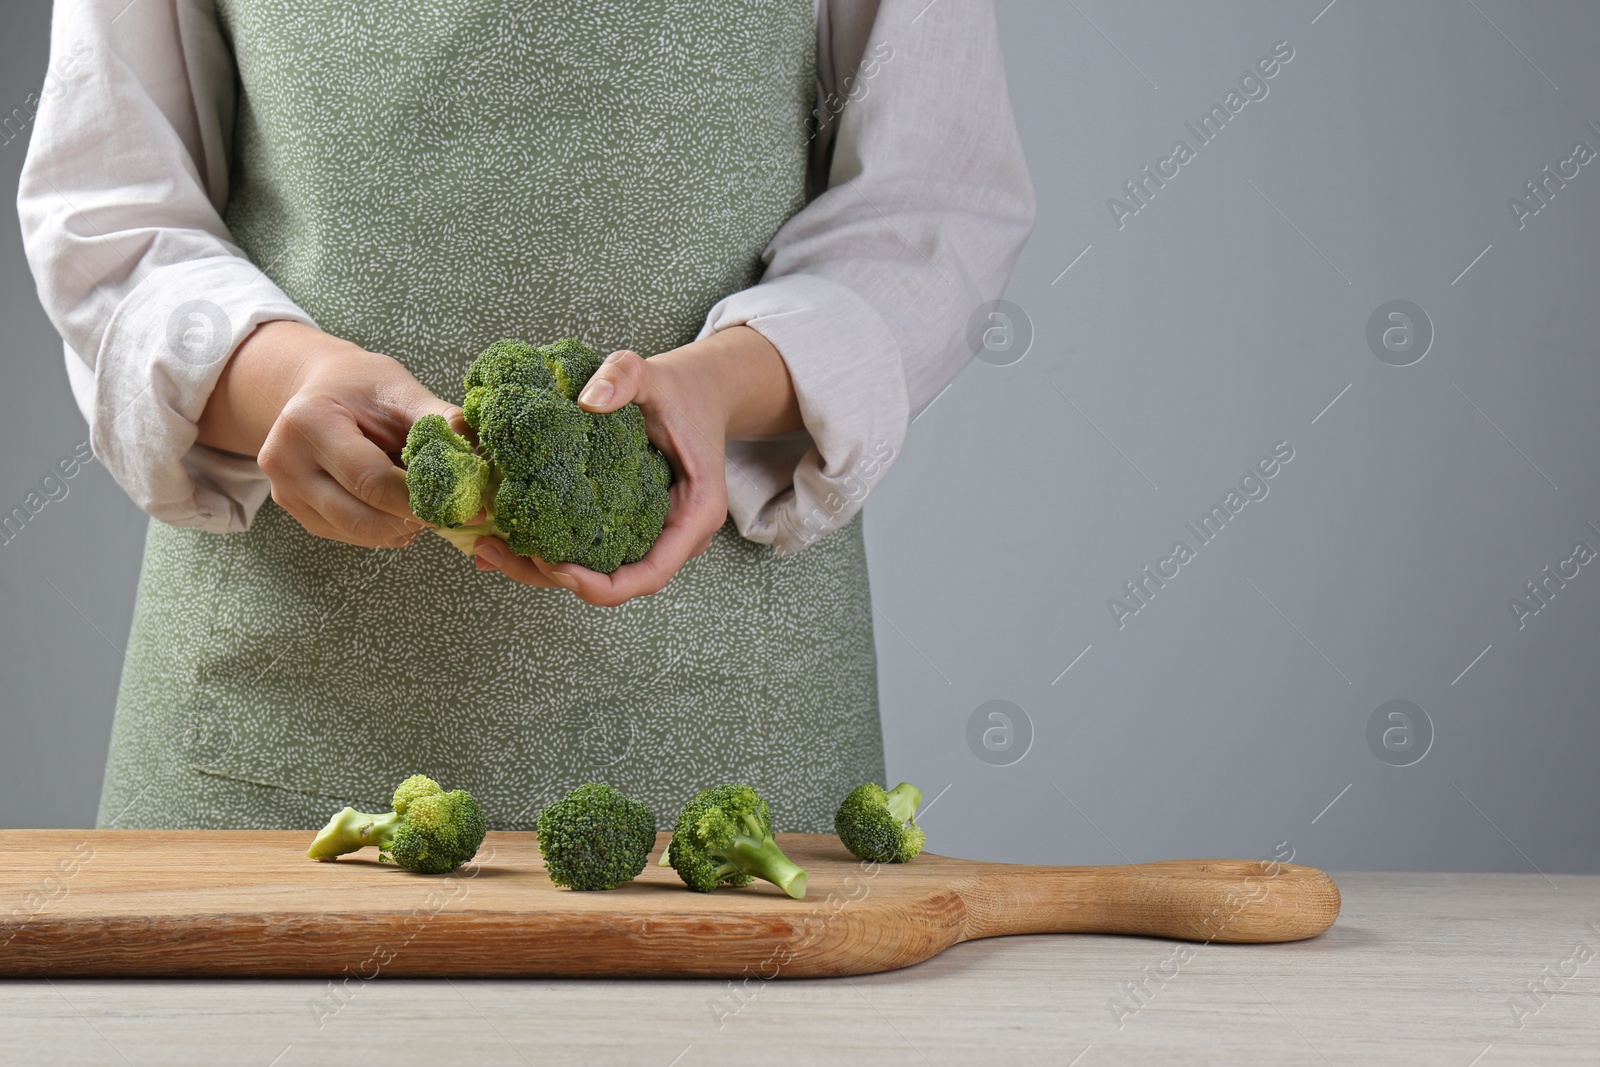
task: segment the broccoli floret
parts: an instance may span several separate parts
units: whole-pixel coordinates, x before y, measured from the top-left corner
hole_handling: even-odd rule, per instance
[[[915,823],[915,815],[922,801],[922,792],[911,783],[903,782],[888,792],[875,783],[867,783],[857,787],[848,794],[836,813],[834,822],[836,833],[851,853],[861,859],[883,863],[901,863],[909,861],[919,854],[925,842],[925,833]]]
[[[380,815],[363,813],[347,807],[334,816],[314,840],[307,854],[312,859],[330,861],[373,844],[379,848],[381,862],[393,862],[406,869],[431,874],[451,872],[474,857],[487,830],[485,818],[473,798],[464,789],[447,792],[434,780],[421,774],[406,779],[394,792],[392,812]]]
[[[537,841],[552,883],[578,890],[610,890],[636,878],[645,867],[656,840],[655,819],[648,807],[605,784],[592,783],[580,786],[563,799],[542,809],[537,821]]]
[[[751,786],[735,784],[701,791],[680,813],[671,842],[663,857],[662,864],[672,866],[691,889],[708,893],[721,885],[746,886],[756,877],[774,883],[795,900],[805,895],[807,873],[784,854],[774,841],[769,806]]]
[[[517,553],[554,563],[572,562],[607,574],[642,557],[660,535],[668,507],[672,473],[663,455],[647,440],[643,412],[632,402],[612,413],[588,413],[579,408],[575,398],[603,361],[597,352],[570,338],[539,348],[517,340],[498,340],[472,362],[465,379],[464,416],[479,438],[476,450],[439,416],[423,416],[412,429],[404,454],[413,511],[469,555],[478,536],[499,536]],[[464,525],[481,510],[487,514],[483,523]]]
[[[475,452],[472,443],[453,430],[444,416],[432,414],[421,417],[410,430],[400,457],[406,468],[411,508],[422,520],[448,527],[462,527],[481,511],[490,497],[490,465]]]

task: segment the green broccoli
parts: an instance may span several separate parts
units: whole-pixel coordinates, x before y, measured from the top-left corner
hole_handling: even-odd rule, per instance
[[[915,823],[915,816],[922,799],[922,791],[906,781],[886,792],[880,785],[870,782],[857,787],[848,794],[836,813],[834,822],[836,833],[852,854],[861,859],[883,863],[904,863],[918,856],[924,844],[925,834]]]
[[[378,846],[381,862],[393,862],[404,868],[427,874],[448,873],[474,858],[487,830],[485,818],[473,798],[464,790],[445,792],[436,780],[417,774],[402,782],[393,795],[393,812],[381,815],[365,814],[348,807],[336,814],[315,838],[307,854],[312,859],[328,861],[371,845]]]
[[[578,890],[612,890],[640,875],[656,842],[655,818],[647,806],[604,784],[588,783],[571,792],[567,797],[542,809],[537,820],[537,841],[549,875],[554,884]]]
[[[642,557],[660,536],[668,506],[672,474],[664,457],[647,439],[642,411],[633,402],[612,413],[596,414],[579,409],[575,398],[603,362],[599,353],[570,338],[539,348],[517,340],[499,340],[475,359],[465,376],[464,418],[477,435],[477,449],[436,414],[422,417],[412,427],[402,454],[413,512],[470,555],[476,538],[493,535],[506,541],[515,553],[555,563],[572,562],[607,574]],[[483,522],[467,525],[482,511]]]
[[[443,415],[432,414],[421,417],[410,429],[400,458],[407,469],[407,480],[413,511],[421,515],[425,513],[454,535],[461,536],[457,528],[463,527],[484,508],[485,499],[491,496],[491,468],[467,439],[455,432]],[[470,553],[473,540],[468,539],[462,547]]]
[[[662,865],[671,865],[691,889],[708,893],[721,885],[746,886],[757,876],[776,885],[794,899],[804,898],[808,874],[781,851],[774,841],[769,806],[751,786],[736,784],[701,791],[680,813],[671,842],[662,859]]]

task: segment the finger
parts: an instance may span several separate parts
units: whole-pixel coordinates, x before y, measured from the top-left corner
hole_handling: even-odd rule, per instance
[[[577,402],[584,410],[597,413],[617,410],[629,402],[647,403],[652,399],[648,372],[647,361],[634,352],[624,350],[611,353],[581,391]]]
[[[410,544],[426,525],[415,519],[408,520],[371,507],[356,499],[333,477],[319,470],[297,487],[302,499],[335,529],[337,539],[368,547],[403,547]]]
[[[442,414],[456,432],[470,436],[472,432],[466,421],[461,407],[437,397],[413,378],[408,376],[402,379],[385,381],[377,386],[377,399],[375,418],[367,420],[373,424],[364,428],[385,452],[393,453],[399,452],[413,424],[426,414]]]
[[[482,537],[475,542],[474,549],[480,559],[487,562],[490,567],[521,583],[544,588],[553,588],[557,586],[534,560],[515,554],[504,541],[491,537]]]
[[[274,446],[263,450],[258,460],[272,481],[274,498],[312,533],[318,536],[372,548],[406,546],[426,526],[415,519],[406,520],[375,509],[354,498],[330,475],[317,464],[315,455],[308,450]]]
[[[538,570],[550,587],[572,590],[576,584],[573,579],[555,570],[555,565],[540,557],[535,556],[524,558]]]
[[[303,493],[275,487],[272,494],[274,500],[310,533],[318,537],[366,548],[391,549],[408,547],[424,529],[416,526],[408,527],[391,516],[376,512],[372,513],[375,525],[358,531],[345,528],[338,520],[327,517]],[[323,475],[330,493],[342,493],[335,482]]]
[[[271,494],[273,501],[293,517],[309,533],[317,537],[337,541],[343,540],[339,533],[298,495],[287,489],[274,485]]]
[[[396,518],[413,520],[403,469],[396,466],[385,451],[365,436],[356,420],[341,404],[304,402],[286,407],[279,421],[286,433],[296,435],[310,447],[319,466],[335,479],[346,493],[368,508],[383,512]],[[335,517],[323,510],[324,516],[333,522]]]
[[[467,437],[471,440],[475,440],[475,432],[466,421],[464,411],[460,406],[451,404],[427,394],[426,399],[415,406],[405,417],[405,433],[409,433],[410,426],[424,415],[431,414],[439,414],[445,417],[454,431]]]
[[[373,508],[354,498],[321,467],[317,457],[302,434],[274,429],[258,455],[258,463],[272,484],[274,498],[314,535],[368,547],[404,547],[427,525],[411,517],[401,518]]]

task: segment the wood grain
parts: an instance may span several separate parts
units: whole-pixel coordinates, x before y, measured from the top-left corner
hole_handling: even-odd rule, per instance
[[[1600,1043],[1600,958],[1585,964],[1519,1026],[1509,1003],[1533,1002],[1524,989],[1571,956],[1575,943],[1600,944],[1600,876],[1557,874],[1382,874],[1336,873],[1344,903],[1337,924],[1322,936],[1291,944],[1195,945],[1130,937],[1022,935],[963,943],[917,966],[875,975],[796,981],[693,979],[273,980],[33,980],[0,982],[0,1063],[130,1067],[371,1067],[401,1031],[405,1048],[398,1061],[500,1067],[590,1067],[781,1063],[786,1067],[965,1067],[991,1063],[1019,1067],[1158,1067],[1307,1065],[1429,1067],[1593,1066]]]
[[[862,864],[829,835],[779,835],[779,844],[810,873],[807,898],[794,902],[766,883],[701,895],[685,889],[671,870],[650,865],[638,881],[613,892],[576,894],[548,882],[532,833],[492,832],[475,862],[450,876],[418,876],[360,855],[320,864],[303,856],[311,834],[286,831],[0,831],[0,900],[21,901],[0,922],[0,976],[335,976],[343,974],[471,977],[826,976],[870,973],[908,966],[964,940],[1023,933],[1116,933],[1231,942],[1290,941],[1326,931],[1339,913],[1339,892],[1330,877],[1310,867],[1231,860],[1194,860],[1111,867],[1051,867],[981,863],[925,854],[906,866]]]

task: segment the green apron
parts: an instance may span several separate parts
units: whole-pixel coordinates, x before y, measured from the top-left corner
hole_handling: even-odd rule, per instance
[[[731,524],[660,593],[609,609],[477,571],[452,545],[428,535],[407,550],[374,552],[316,538],[269,501],[246,534],[218,535],[151,523],[100,809],[100,824],[124,827],[315,827],[344,803],[382,811],[396,782],[418,771],[475,793],[496,828],[531,828],[540,807],[583,781],[605,780],[649,803],[664,827],[696,789],[739,779],[759,787],[782,829],[824,831],[847,789],[883,775],[869,591],[859,519],[791,557],[741,539]],[[571,335],[598,347],[657,353],[693,340],[714,302],[759,280],[762,248],[802,203],[815,64],[814,0],[677,3],[496,0],[217,0],[218,15],[238,65],[239,94],[228,224],[239,245],[326,331],[401,360],[433,392],[458,401],[466,363],[489,342],[508,335],[540,343]]]

